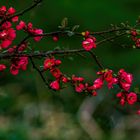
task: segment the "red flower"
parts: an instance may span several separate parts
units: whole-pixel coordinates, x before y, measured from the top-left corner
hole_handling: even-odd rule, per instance
[[[12,64],[10,68],[10,70],[11,74],[16,75],[19,73],[19,69],[16,65]]]
[[[87,51],[89,51],[93,48],[97,48],[96,47],[95,41],[91,38],[88,38],[82,42],[82,44],[83,48]]]
[[[7,12],[7,13],[11,15],[15,13],[17,11],[12,7],[10,7]]]
[[[124,97],[122,97],[120,101],[120,103],[123,107],[124,106],[126,102]]]
[[[44,62],[44,69],[46,70],[52,68],[54,65],[55,67],[55,59],[53,58],[47,58]]]
[[[17,64],[18,64],[19,68],[23,70],[26,70],[27,68],[28,61],[28,57],[20,57],[20,58]]]
[[[26,25],[24,21],[20,21],[18,25],[16,27],[17,30],[23,30],[21,29],[25,28]]]
[[[33,28],[33,24],[30,22],[26,25],[27,24],[23,21],[20,21],[20,22],[16,27],[17,30],[21,30],[24,29],[24,31],[28,32],[30,35],[35,36],[34,39],[36,42],[40,41],[42,37],[41,34],[43,34],[43,30],[41,29]],[[37,35],[38,35],[38,36],[37,37]]]
[[[43,30],[41,29],[34,29],[34,33],[32,34],[37,35],[43,34]],[[42,36],[38,36],[34,37],[34,40],[37,42],[41,40]]]
[[[16,75],[19,73],[19,69],[24,70],[28,69],[27,68],[28,61],[28,57],[18,57],[20,58],[15,58],[12,60],[13,62],[10,68],[10,70],[11,74]]]
[[[56,42],[60,39],[59,38],[58,36],[53,36],[53,41]]]
[[[113,84],[117,84],[118,83],[118,79],[114,77],[113,76],[113,71],[112,70],[108,70],[103,73],[103,77],[106,81],[108,84],[108,88],[110,88],[108,89],[113,88]]]
[[[93,86],[94,89],[97,90],[95,89],[100,89],[103,85],[103,80],[100,78],[99,78],[95,80]]]
[[[74,75],[72,75],[72,81],[75,82],[80,82],[84,81],[84,78],[82,77],[77,77]]]
[[[56,58],[46,58],[46,60],[44,62],[44,68],[45,70],[53,68],[55,66],[57,66],[61,64],[61,61],[59,60],[54,59]]]
[[[12,22],[17,22],[18,20],[18,16],[16,16],[12,18]]]
[[[137,34],[136,30],[131,30],[131,35],[133,36],[137,36]]]
[[[5,29],[1,32],[0,33],[1,45],[0,43],[1,48],[5,48],[9,47],[12,43],[12,42],[16,37],[16,31],[12,28],[11,27],[9,28],[10,25],[8,25],[8,29]]]
[[[136,40],[136,47],[140,47],[140,38],[139,38],[137,39]]]
[[[62,77],[61,79],[63,83],[67,83],[69,80],[67,77],[63,76]]]
[[[62,74],[60,70],[58,68],[54,68],[50,70],[50,71],[55,78],[60,78]]]
[[[132,74],[125,72],[124,69],[121,69],[118,74],[118,78],[120,87],[124,89],[126,91],[128,91],[130,89],[132,82],[133,78]]]
[[[138,111],[137,109],[137,114],[140,115],[140,108]]]
[[[55,90],[59,90],[60,88],[59,82],[56,80],[50,83],[50,87]]]
[[[133,104],[137,101],[137,94],[133,92],[129,92],[131,93],[127,94],[127,100],[128,104],[132,105]]]
[[[80,93],[81,91],[82,93],[85,87],[84,84],[81,83],[75,86],[75,91]]]
[[[97,92],[95,91],[93,91],[92,94],[93,96],[97,96]]]
[[[3,64],[0,64],[0,71],[4,71],[6,68],[7,67]]]

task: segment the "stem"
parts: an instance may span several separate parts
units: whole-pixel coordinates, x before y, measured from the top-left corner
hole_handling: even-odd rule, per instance
[[[31,56],[29,56],[29,58],[31,62],[34,69],[38,72],[42,79],[45,84],[45,86],[46,84],[49,89],[49,83],[47,82],[39,68],[36,66]]]
[[[0,23],[1,26],[4,22],[11,20],[13,17],[20,16],[21,16],[27,12],[31,10],[37,6],[39,5],[37,4],[39,4],[44,0],[35,0],[37,1],[33,1],[35,2],[30,6],[16,14],[3,19]]]

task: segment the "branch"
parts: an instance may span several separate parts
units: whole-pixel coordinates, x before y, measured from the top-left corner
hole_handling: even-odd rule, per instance
[[[65,31],[60,30],[62,31],[57,31],[45,33],[42,34],[32,35],[34,37],[39,36],[43,36],[41,37],[46,36],[61,35],[59,34],[65,35],[69,35],[67,36],[72,35],[83,36],[81,32],[76,32],[68,30],[63,30]],[[102,34],[115,32],[120,31],[127,31],[131,29],[125,28],[120,28],[118,29],[113,29],[105,31],[95,32],[90,32],[90,35],[101,35]]]
[[[97,64],[102,71],[104,68],[103,66],[96,55],[91,51],[89,51],[89,52]]]
[[[48,83],[44,77],[41,71],[40,70],[35,64],[31,56],[29,58],[31,62],[34,69],[38,72],[42,79],[45,84],[45,86],[46,84],[49,89],[50,87]]]
[[[81,48],[79,49],[65,50],[56,50],[52,51],[40,52],[26,53],[25,52],[18,54],[10,54],[4,53],[0,54],[0,59],[4,59],[16,57],[26,56],[31,57],[46,57],[50,55],[56,55],[67,54],[76,53],[81,52],[79,53],[87,52],[85,49]],[[126,34],[127,33],[122,33],[122,34],[111,37],[109,37],[100,41],[95,44],[98,45],[99,45],[106,42],[106,41],[115,39]],[[27,38],[31,37],[29,36],[25,37],[21,42],[27,40]]]
[[[13,15],[3,19],[0,23],[1,26],[5,21],[8,21],[14,17],[19,16],[21,16],[32,9],[39,5],[43,0],[34,0],[33,4],[25,9],[16,14]]]

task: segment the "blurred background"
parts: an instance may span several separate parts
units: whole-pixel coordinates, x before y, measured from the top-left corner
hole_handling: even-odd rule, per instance
[[[69,87],[59,92],[55,92],[51,91],[45,86],[37,72],[30,66],[26,72],[21,72],[16,76],[12,76],[8,70],[0,75],[1,78],[0,83],[0,140],[95,140],[139,140],[140,136],[139,129],[140,131],[140,117],[134,114],[138,106],[137,104],[134,108],[126,106],[124,107],[119,106],[116,100],[114,100],[115,94],[120,91],[116,86],[113,90],[109,90],[105,87],[99,91],[97,97],[90,97],[84,94],[76,94],[73,89]],[[78,32],[89,30],[90,31],[100,31],[109,29],[111,24],[119,24],[122,22],[129,21],[130,25],[134,25],[136,20],[140,14],[140,8],[139,10],[140,0],[117,0],[119,1],[111,0],[88,0],[84,1],[78,0],[44,0],[42,4],[19,18],[27,22],[32,22],[35,27],[41,28],[46,32],[58,30],[58,27],[64,17],[67,17],[69,21],[69,26],[80,25]],[[127,71],[134,74],[134,83],[133,87],[139,87],[140,79],[139,57],[140,51],[134,49],[122,48],[115,44],[107,43],[96,47],[98,48],[94,51],[99,58],[106,68],[110,68],[116,72],[121,68],[123,68]],[[95,73],[99,70],[97,65],[88,54],[85,58],[78,56],[61,57],[62,63],[61,70],[68,75],[73,74],[85,77],[86,81],[91,81],[96,78]],[[82,38],[70,37],[60,37],[60,39],[57,43],[53,42],[51,37],[42,39],[38,44],[31,41],[31,47],[35,50],[52,50],[55,48],[67,48],[69,49],[81,47]],[[32,0],[4,0],[0,2],[0,6],[4,5],[8,7],[12,6],[18,11],[32,4]],[[18,32],[18,37],[15,43],[18,43],[23,37],[24,33]],[[121,40],[117,40],[117,42],[122,41],[126,43],[131,44],[128,38],[124,38]],[[43,60],[38,64],[43,63]]]

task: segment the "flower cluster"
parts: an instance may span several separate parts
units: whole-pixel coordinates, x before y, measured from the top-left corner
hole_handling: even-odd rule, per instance
[[[15,13],[16,11],[12,6],[8,9],[3,5],[0,9],[0,50],[3,57],[4,54],[6,59],[10,60],[10,73],[13,75],[17,75],[20,70],[25,71],[28,65],[28,59],[33,57],[40,58],[44,56],[44,52],[38,51],[35,52],[29,45],[28,39],[31,37],[37,42],[41,40],[44,35],[52,36],[53,41],[56,42],[59,40],[59,34],[71,36],[72,35],[79,35],[83,37],[82,45],[83,49],[77,50],[67,50],[70,52],[75,52],[90,51],[97,46],[100,42],[96,43],[96,39],[93,34],[88,31],[80,33],[73,32],[65,32],[65,28],[56,32],[44,33],[43,35],[43,30],[39,28],[34,28],[32,22],[26,23],[22,20],[18,21],[18,17]],[[79,77],[74,75],[70,76],[65,75],[58,67],[62,64],[61,60],[57,59],[52,55],[58,51],[55,51],[49,55],[47,51],[47,57],[44,61],[43,70],[36,68],[34,62],[30,59],[34,68],[41,73],[42,80],[44,80],[44,72],[48,71],[53,78],[48,86],[53,90],[57,91],[63,88],[67,84],[71,84],[77,93],[87,93],[93,96],[97,96],[97,91],[103,87],[106,82],[108,89],[112,89],[114,86],[118,86],[120,88],[120,92],[115,95],[119,101],[120,105],[124,106],[126,103],[132,105],[138,102],[138,97],[136,93],[130,91],[131,86],[133,78],[132,74],[128,73],[123,69],[120,69],[118,73],[114,74],[113,70],[107,69],[101,70],[96,73],[97,78],[91,83],[85,82],[85,79],[83,77]],[[127,32],[131,35],[133,42],[134,40],[136,48],[140,48],[140,39],[138,30],[133,29],[133,30]],[[17,46],[12,44],[16,37],[16,30],[23,30],[27,35]],[[7,67],[6,65],[0,63],[0,72],[3,72]],[[101,65],[97,61],[95,57],[95,59],[100,68],[103,69]],[[16,28],[12,27],[15,22],[16,24]],[[59,51],[65,54],[65,50]],[[105,40],[110,40],[107,38],[101,41],[101,42]],[[137,114],[140,114],[140,110],[138,110]],[[109,33],[109,31],[101,33]],[[45,56],[46,58],[46,53]]]
[[[132,74],[125,72],[124,69],[121,69],[118,73],[118,77],[119,85],[123,90],[128,91],[129,91],[130,87],[132,83],[133,78]]]
[[[4,20],[6,21],[1,25],[0,30],[0,49],[4,49],[9,47],[12,43],[13,41],[16,37],[16,29],[15,31],[12,27],[12,22],[17,22],[18,20],[18,16],[13,16],[16,11],[15,9],[11,7],[8,9],[4,6],[3,6],[1,7],[0,8],[0,17],[3,21]],[[5,20],[8,19],[10,17],[12,16],[14,17],[10,19],[12,20]]]
[[[116,98],[120,98],[120,103],[122,106],[125,105],[126,101],[129,105],[133,105],[136,101],[137,103],[137,94],[133,92],[129,92],[131,93],[124,91],[123,92],[119,92],[116,96],[118,97]]]
[[[31,36],[35,36],[34,39],[34,41],[38,42],[39,41],[40,41],[42,37],[41,34],[43,34],[43,30],[41,29],[33,28],[33,25],[30,21],[27,25],[24,21],[20,21],[18,25],[16,27],[17,30],[22,30],[22,29],[26,32],[28,32]]]
[[[13,16],[15,14],[16,10],[12,7],[11,6],[8,10],[6,7],[7,6],[3,6],[1,7],[0,8],[0,18],[3,19],[7,19],[12,16],[14,17],[11,18],[12,23],[13,22],[17,22],[18,20],[18,16]]]
[[[4,64],[0,64],[0,72],[4,71],[6,68],[6,67]]]
[[[131,32],[131,36],[133,41],[135,42],[135,46],[139,48],[140,46],[140,40],[139,33],[135,30],[133,29]]]
[[[19,69],[23,70],[24,72],[27,68],[28,61],[28,57],[18,57],[16,58],[16,57],[12,59],[12,61],[11,59],[12,63],[10,67],[10,70],[11,74],[16,75],[19,73]]]
[[[64,76],[58,67],[61,63],[61,60],[57,59],[56,60],[53,56],[53,58],[46,58],[44,62],[44,68],[45,72],[47,70],[49,70],[52,75],[55,79],[54,81],[50,83],[50,87],[55,90],[59,90],[60,88],[60,82],[65,83],[69,82],[68,81],[67,77]]]
[[[96,38],[90,35],[91,34],[87,31],[82,33],[83,34],[85,38],[83,42],[82,43],[83,48],[87,51],[89,51],[93,48],[96,48],[96,43],[95,45],[96,39]]]
[[[46,58],[44,62],[44,71],[49,70],[52,75],[55,79],[55,80],[50,83],[50,88],[51,88],[55,90],[60,90],[62,85],[62,84],[69,83],[74,87],[75,91],[79,93],[86,92],[94,96],[98,95],[97,94],[97,90],[101,89],[103,87],[104,83],[105,82],[106,82],[109,89],[113,88],[114,85],[118,85],[121,89],[121,92],[118,93],[116,97],[120,99],[120,104],[123,105],[127,102],[129,105],[133,105],[136,101],[137,103],[137,94],[133,92],[129,92],[132,82],[133,78],[132,74],[128,73],[123,69],[120,69],[117,75],[112,72],[114,71],[107,69],[100,71],[98,71],[97,74],[98,78],[94,80],[92,85],[84,81],[86,80],[82,77],[78,77],[74,75],[71,76],[73,77],[68,77],[62,73],[58,67],[61,63],[61,61],[53,57],[51,58]]]

